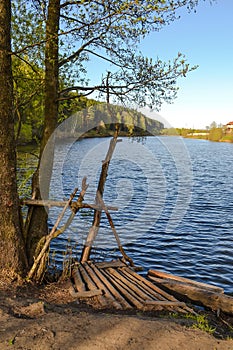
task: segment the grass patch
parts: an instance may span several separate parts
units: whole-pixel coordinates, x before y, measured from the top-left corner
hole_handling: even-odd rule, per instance
[[[208,320],[206,316],[201,314],[200,315],[196,315],[188,314],[189,315],[185,315],[185,319],[186,318],[193,320],[194,322],[191,328],[195,329],[199,329],[203,331],[213,335],[216,329],[216,328],[210,325]]]

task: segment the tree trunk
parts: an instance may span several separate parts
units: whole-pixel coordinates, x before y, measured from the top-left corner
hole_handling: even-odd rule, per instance
[[[57,126],[58,104],[58,94],[59,84],[58,75],[59,71],[58,64],[58,36],[60,12],[60,0],[50,0],[48,7],[48,15],[46,25],[46,37],[45,60],[45,89],[44,112],[44,127],[40,150],[40,160],[41,158],[46,144]],[[40,239],[48,233],[47,222],[47,211],[42,207],[31,207],[28,213],[26,229],[27,245],[27,253],[29,260],[29,265],[31,266],[37,254],[36,248]],[[47,196],[49,193],[49,188],[53,162],[53,155],[54,149],[49,149],[50,153],[48,156],[46,167],[47,175],[43,186],[47,191]],[[33,177],[32,194],[33,198],[41,199],[39,184],[39,171],[40,161],[38,168]]]
[[[19,201],[17,192],[16,175],[16,157],[14,131],[13,108],[13,83],[11,61],[11,39],[10,35],[11,27],[11,4],[10,0],[2,0],[0,3],[0,87],[0,162],[1,166],[0,171],[0,240],[0,270],[8,272],[23,273],[26,266],[26,257],[24,249],[24,244],[20,222]]]

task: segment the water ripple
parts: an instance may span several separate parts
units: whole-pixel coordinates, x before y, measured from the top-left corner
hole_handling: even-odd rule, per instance
[[[150,268],[158,269],[200,281],[214,284],[225,288],[226,292],[233,293],[232,267],[233,263],[233,214],[233,173],[232,169],[233,159],[233,144],[228,144],[205,142],[201,140],[184,140],[191,159],[193,176],[191,201],[181,222],[170,231],[166,231],[168,220],[176,224],[177,217],[171,215],[177,200],[182,201],[182,197],[178,198],[179,192],[183,188],[178,186],[178,170],[169,149],[176,147],[176,138],[169,138],[162,142],[157,137],[146,139],[146,146],[156,159],[153,166],[145,157],[145,169],[138,162],[127,161],[127,139],[122,140],[125,159],[120,159],[119,155],[111,164],[104,197],[106,202],[116,204],[120,210],[111,214],[128,255],[132,257],[136,264],[144,267],[145,272]],[[103,141],[95,139],[90,139],[74,144],[69,157],[64,165],[64,191],[69,194],[80,179],[77,178],[83,158],[87,152],[90,160],[90,150]],[[58,238],[53,244],[53,249],[57,250],[57,260],[61,264],[63,258],[64,246],[69,238],[70,244],[76,245],[76,253],[80,251],[92,221],[92,213],[87,214],[81,214],[74,221],[70,229],[62,238]],[[106,219],[103,214],[102,228],[95,244],[95,252],[102,251],[102,256],[119,256],[114,238]],[[89,175],[91,167],[95,167],[99,160],[95,157],[92,161],[92,165],[81,170],[89,177],[90,185],[86,198],[87,201],[93,201],[99,173]],[[53,197],[61,198],[60,193],[56,193],[56,174],[52,180],[52,189]],[[150,194],[153,199],[141,216],[144,203]],[[56,209],[50,216],[51,224],[55,220],[57,213]],[[186,170],[184,166],[183,172],[185,180]],[[61,146],[58,152],[62,152]],[[139,158],[144,154],[138,154]],[[152,218],[156,212],[156,218]]]

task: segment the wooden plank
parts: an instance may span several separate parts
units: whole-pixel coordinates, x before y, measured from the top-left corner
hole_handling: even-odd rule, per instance
[[[161,295],[160,291],[163,294],[163,291],[156,290],[151,286],[149,281],[148,281],[143,277],[139,275],[130,269],[126,268],[122,268],[121,270],[127,275],[135,282],[142,287],[144,291],[146,291],[153,301],[167,302],[169,301],[172,303],[173,307],[169,307],[169,305],[166,306],[167,310],[174,311],[174,306],[178,312],[183,313],[189,312],[193,313],[193,310],[189,308],[183,303],[182,304],[182,308],[177,305],[173,305],[173,303],[178,303],[178,301],[174,300],[169,300],[163,295]],[[158,307],[158,304],[153,306],[153,305],[148,306],[148,303],[144,309],[145,311],[150,309],[150,311]],[[171,298],[172,299],[174,298],[170,296]]]
[[[158,278],[163,278],[173,280],[187,284],[189,284],[197,287],[200,288],[206,289],[215,292],[220,293],[224,293],[224,289],[213,285],[201,282],[199,282],[186,278],[178,276],[173,275],[173,274],[162,272],[163,271],[153,270],[152,269],[148,271],[148,276],[152,276]]]
[[[87,273],[83,266],[80,265],[79,268],[80,273],[87,286],[90,291],[93,291],[97,289],[97,287],[91,278]],[[107,303],[103,295],[99,295],[98,297],[97,295],[97,299],[102,307],[106,307],[107,305]]]
[[[49,207],[53,206],[60,207],[64,207],[67,202],[68,201],[63,201],[47,200],[29,199],[21,199],[20,202],[21,205],[34,206],[44,206]]]
[[[82,278],[80,272],[78,268],[77,267],[74,271],[73,269],[72,278],[74,279],[74,283],[76,288],[78,292],[82,292],[86,291],[86,288],[85,284],[82,280]]]
[[[133,305],[140,310],[142,310],[144,307],[144,302],[137,294],[133,292],[127,284],[126,284],[120,279],[111,273],[110,273],[109,269],[105,269],[107,270],[104,270],[104,274],[107,274],[111,280],[111,281],[114,285],[124,297],[125,299]]]
[[[45,200],[29,199],[21,199],[20,201],[20,205],[34,206],[38,206],[53,207],[51,206],[60,207],[64,207],[68,201]],[[94,204],[82,203],[72,202],[71,204],[71,208],[73,206],[77,208],[90,208],[96,210],[102,210],[103,208],[99,205]],[[117,207],[111,206],[107,206],[107,209],[113,211],[117,211],[118,209]]]
[[[167,300],[167,299],[156,291],[155,291],[146,284],[145,283],[143,279],[139,274],[137,279],[134,275],[130,274],[128,270],[124,268],[121,269],[120,269],[125,276],[126,276],[133,282],[142,288],[142,289],[146,291],[149,296],[151,296],[152,299],[161,300]]]
[[[165,298],[165,299],[173,301],[177,301],[177,299],[173,296],[167,293],[163,290],[155,285],[151,282],[142,277],[130,269],[128,268],[126,268],[126,271],[130,273],[131,275],[135,276],[138,280],[142,280],[144,284],[148,286],[153,290]]]
[[[74,291],[69,294],[73,295],[71,296],[76,298],[78,299],[82,299],[89,298],[97,296],[101,296],[103,294],[102,290],[98,289],[94,290],[92,290],[80,292],[76,292]]]
[[[84,263],[83,265],[88,273],[94,281],[98,287],[99,289],[103,290],[104,294],[105,299],[106,297],[106,302],[112,304],[107,306],[111,306],[119,310],[123,308],[122,307],[120,303],[116,301],[116,300],[109,291],[105,285],[102,281],[97,275],[95,266],[87,263]]]
[[[171,292],[179,296],[180,299],[187,300],[187,299],[199,305],[202,305],[213,310],[220,310],[229,314],[233,314],[233,297],[231,297],[221,293],[216,293],[212,291],[186,284],[175,281],[161,279],[151,276],[148,277],[152,280],[157,284],[165,288]]]
[[[156,306],[160,306],[167,307],[167,306],[171,307],[175,307],[180,306],[180,307],[184,307],[187,305],[183,302],[177,301],[166,301],[150,300],[146,300],[145,303],[145,305]]]
[[[86,283],[88,289],[90,290],[94,290],[96,289],[96,285],[95,284],[87,273],[85,269],[84,269],[82,265],[79,265],[79,270],[82,277],[85,282],[85,285]]]
[[[151,296],[147,294],[145,290],[141,289],[140,286],[135,285],[133,282],[118,270],[115,270],[111,268],[109,268],[108,271],[114,276],[120,280],[127,286],[128,286],[129,290],[134,292],[136,296],[138,296],[144,301],[149,299],[150,297]]]
[[[125,263],[120,260],[113,260],[115,261],[105,262],[100,262],[95,264],[96,267],[100,269],[103,269],[113,267],[113,268],[116,267],[123,267],[128,266]]]
[[[131,309],[132,307],[114,287],[109,280],[103,273],[104,272],[99,270],[93,265],[95,264],[90,263],[91,268],[92,267],[96,274],[99,278],[104,284],[108,290],[111,294],[121,306],[125,309]]]
[[[139,280],[143,281],[143,283],[162,296],[167,300],[174,301],[178,301],[174,296],[168,293],[150,281],[142,277],[135,272],[131,270],[131,269],[127,267],[128,268],[123,268],[133,276]],[[184,308],[179,308],[176,310],[182,313],[186,313],[187,312],[196,314],[195,313],[191,308],[189,308],[186,304],[186,307]]]

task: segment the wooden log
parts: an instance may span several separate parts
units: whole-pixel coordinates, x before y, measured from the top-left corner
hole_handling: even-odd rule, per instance
[[[86,287],[84,281],[83,283],[82,278],[80,272],[78,268],[77,267],[74,271],[73,269],[72,278],[73,276],[75,286],[78,292],[82,292],[86,291]]]
[[[146,290],[141,289],[140,286],[141,285],[134,284],[134,282],[132,280],[122,273],[120,273],[120,271],[109,268],[108,270],[111,274],[112,275],[119,279],[127,286],[128,286],[129,290],[134,292],[136,296],[138,296],[144,301],[149,299],[150,298],[150,294],[147,294]]]
[[[151,296],[152,299],[154,299],[162,301],[166,301],[167,299],[156,291],[151,288],[143,281],[143,276],[142,278],[139,274],[139,278],[137,278],[133,275],[128,272],[127,269],[123,268],[124,269],[121,269],[125,276],[128,276],[129,279],[138,285],[147,292],[147,294]]]
[[[88,273],[92,278],[100,290],[104,291],[104,297],[105,297],[109,307],[113,307],[119,310],[123,308],[122,307],[120,303],[116,301],[105,285],[96,273],[96,269],[94,266],[87,263],[84,263],[83,265]]]
[[[97,288],[96,284],[93,281],[86,271],[83,266],[80,265],[79,268],[80,273],[87,286],[90,291],[96,290]],[[97,299],[102,307],[106,307],[107,305],[107,303],[103,295],[100,295],[96,297],[99,299]]]
[[[124,269],[136,278],[142,281],[143,281],[143,283],[162,296],[167,300],[172,301],[178,301],[174,296],[168,293],[150,281],[142,277],[133,271],[129,268],[126,268]],[[186,313],[187,312],[195,314],[194,310],[190,308],[186,305],[186,307],[184,308],[178,308],[177,310],[182,313]]]
[[[105,285],[109,291],[117,301],[121,304],[124,309],[131,309],[132,307],[122,296],[114,287],[111,283],[108,278],[109,277],[104,274],[104,270],[102,271],[98,270],[91,262],[91,267],[92,267],[96,274],[99,278]]]
[[[118,246],[120,252],[121,252],[124,259],[124,260],[129,262],[130,266],[134,266],[133,260],[126,254],[122,245],[121,244],[119,236],[117,232],[111,216],[100,194],[101,193],[97,193],[98,203],[102,206],[105,213],[109,222],[110,226],[112,230]]]
[[[224,293],[224,289],[210,284],[199,282],[187,278],[179,277],[181,276],[176,276],[172,274],[159,271],[155,270],[149,270],[148,272],[148,276],[153,276],[157,278],[163,278],[173,280],[187,284],[193,285],[194,286],[212,291],[219,293]]]
[[[79,265],[79,271],[82,278],[86,285],[89,290],[94,290],[96,289],[96,285],[95,284],[87,273],[85,269],[84,269],[82,265]]]
[[[114,285],[129,303],[130,303],[138,309],[141,310],[144,308],[144,300],[140,298],[137,294],[133,292],[127,284],[126,284],[120,279],[113,274],[108,270],[104,270],[104,273],[108,275]]]
[[[35,206],[54,207],[52,206],[59,207],[64,207],[68,201],[45,200],[31,199],[21,199],[20,204],[23,205],[31,206]],[[72,207],[76,209],[79,208],[88,208],[96,210],[102,210],[103,208],[99,205],[94,204],[82,203],[77,204],[76,202],[73,202],[69,205]],[[111,206],[107,206],[107,209],[113,211],[117,211],[118,209],[117,207]]]
[[[177,301],[166,301],[150,300],[146,300],[145,303],[145,305],[155,306],[172,307],[177,307],[177,306],[181,307],[185,307],[187,305],[183,302]]]
[[[80,292],[76,292],[71,290],[70,293],[72,297],[79,299],[91,298],[97,296],[101,296],[103,294],[102,290],[98,289],[94,290],[92,290]]]
[[[202,305],[215,311],[220,310],[224,312],[229,314],[233,314],[233,297],[231,297],[221,293],[217,293],[210,290],[205,289],[186,284],[180,282],[162,279],[151,276],[148,277],[158,285],[164,288],[164,287],[168,290],[174,294],[178,295],[179,299],[188,300],[198,305]]]
[[[116,146],[119,133],[119,125],[117,125],[115,130],[114,135],[110,142],[109,148],[106,155],[105,159],[102,164],[101,174],[100,175],[97,189],[96,194],[96,203],[99,204],[98,199],[99,195],[102,199],[103,195],[106,181],[108,173],[108,170],[113,153]],[[97,234],[99,229],[102,211],[98,210],[94,210],[94,214],[92,226],[89,231],[85,244],[82,251],[81,258],[81,262],[83,262],[88,261],[91,253],[92,246]]]

